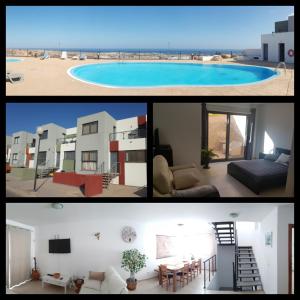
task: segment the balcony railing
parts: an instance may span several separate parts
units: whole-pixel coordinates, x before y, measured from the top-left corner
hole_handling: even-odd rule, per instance
[[[76,143],[77,138],[75,137],[71,137],[73,138],[61,138],[56,140],[56,144],[65,144],[72,143]]]
[[[109,137],[110,139],[110,141],[122,140],[129,139],[146,138],[147,136],[147,129],[143,128],[141,129],[137,129],[129,131],[125,131],[113,133],[111,133]]]
[[[216,255],[213,255],[213,256],[209,258],[203,262],[204,276],[204,289],[206,289],[206,283],[207,277],[206,279],[207,263],[208,265],[208,282],[210,282],[212,277],[213,277],[216,271]]]
[[[34,143],[27,143],[27,147],[31,148],[35,148],[36,144]]]

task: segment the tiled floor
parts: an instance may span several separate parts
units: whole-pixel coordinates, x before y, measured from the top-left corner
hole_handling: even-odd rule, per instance
[[[243,184],[231,176],[227,174],[227,164],[230,162],[215,162],[210,164],[210,169],[204,169],[199,165],[200,175],[200,181],[201,185],[210,184],[215,185],[220,193],[221,197],[285,197],[285,187],[279,188],[275,188],[264,191],[257,195]]]

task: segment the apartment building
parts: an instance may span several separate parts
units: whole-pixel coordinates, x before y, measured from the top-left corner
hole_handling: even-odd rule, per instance
[[[136,186],[147,186],[146,156],[146,151],[147,147],[146,140],[146,134],[147,116],[139,116],[116,121],[107,111],[97,113],[77,118],[77,126],[72,128],[64,128],[52,123],[41,125],[43,132],[40,138],[39,154],[36,156],[39,139],[38,135],[20,132],[14,134],[13,139],[17,137],[16,141],[18,142],[11,152],[18,151],[17,161],[11,159],[11,165],[14,167],[23,167],[34,168],[38,162],[38,168],[51,169],[60,172],[75,172],[81,174],[110,174],[111,183]]]
[[[273,62],[281,62],[294,63],[294,15],[290,15],[287,20],[275,22],[275,32],[268,34],[264,34],[261,36],[262,54],[263,60]]]

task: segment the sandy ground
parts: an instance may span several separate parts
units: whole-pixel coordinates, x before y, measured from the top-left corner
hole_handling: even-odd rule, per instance
[[[55,96],[60,95],[64,96],[71,95],[87,96],[122,95],[160,96],[167,95],[181,95],[185,96],[192,95],[196,96],[207,95],[205,96],[214,95],[220,96],[231,95],[264,95],[268,96],[277,95],[294,95],[294,71],[293,67],[289,67],[286,72],[282,71],[280,77],[265,82],[252,85],[224,87],[180,87],[128,89],[124,88],[109,88],[88,84],[74,79],[67,74],[67,70],[71,67],[84,64],[111,62],[108,60],[103,60],[89,59],[84,61],[72,60],[63,60],[56,58],[52,58],[45,60],[41,60],[38,58],[26,57],[23,61],[15,63],[6,63],[6,69],[12,72],[24,74],[24,81],[16,84],[6,83],[6,95],[36,95],[34,96],[42,95]],[[256,61],[254,62],[239,62],[239,64],[250,64],[271,66],[276,68],[276,64],[273,64]],[[212,63],[237,63],[229,59],[225,61]],[[174,61],[168,60],[168,62],[177,62],[184,63],[188,61]],[[187,62],[200,63],[199,61],[189,61]],[[163,60],[158,61],[163,63]]]

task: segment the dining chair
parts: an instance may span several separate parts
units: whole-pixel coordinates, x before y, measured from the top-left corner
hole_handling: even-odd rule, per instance
[[[202,262],[201,259],[198,259],[197,263],[196,261],[196,267],[197,275],[201,274],[202,270],[202,264],[201,266]]]
[[[196,273],[196,263],[197,262],[193,261],[192,262],[189,269],[189,275],[192,281],[192,277],[194,277],[195,279]]]
[[[169,272],[166,265],[160,265],[159,267],[161,283],[161,284],[163,288],[164,284],[165,282],[167,291],[170,284],[170,279],[173,278],[173,274]]]
[[[184,286],[184,282],[186,281],[188,285],[189,279],[189,269],[190,265],[187,263],[185,263],[183,268],[182,268],[180,272],[177,273],[178,278],[177,281],[179,281],[181,286],[183,287]]]

